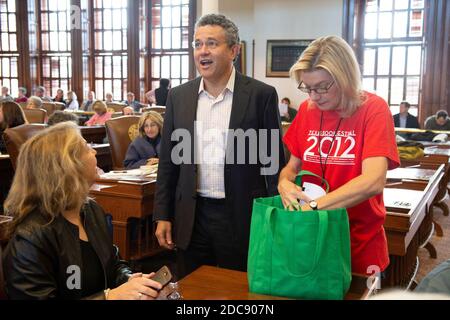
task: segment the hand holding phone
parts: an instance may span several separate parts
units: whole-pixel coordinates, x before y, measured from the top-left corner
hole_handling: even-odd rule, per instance
[[[164,266],[158,270],[154,275],[150,277],[150,279],[159,283],[163,286],[162,287],[166,286],[170,281],[172,279],[172,275],[168,267],[166,266]]]

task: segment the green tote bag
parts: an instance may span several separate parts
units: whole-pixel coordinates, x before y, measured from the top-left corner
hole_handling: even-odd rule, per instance
[[[280,196],[255,199],[253,204],[248,261],[248,278],[250,291],[255,293],[303,299],[343,299],[349,288],[352,279],[351,270],[350,235],[348,217],[346,209],[320,210],[303,212],[285,210]],[[297,177],[296,183],[301,186],[301,177],[307,175],[318,176],[306,171],[301,171]]]

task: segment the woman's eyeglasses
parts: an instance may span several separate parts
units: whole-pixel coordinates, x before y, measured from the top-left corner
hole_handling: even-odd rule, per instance
[[[317,94],[324,94],[328,93],[329,89],[333,86],[334,82],[334,79],[329,85],[316,88],[312,88],[301,85],[304,83],[302,82],[300,83],[298,87],[299,90],[305,93],[311,94],[313,91]]]

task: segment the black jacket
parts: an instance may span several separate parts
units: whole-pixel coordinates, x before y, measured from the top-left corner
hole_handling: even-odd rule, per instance
[[[70,267],[82,265],[81,253],[78,228],[69,222],[61,215],[56,218],[50,223],[37,211],[33,211],[24,221],[20,223],[5,250],[4,265],[7,293],[10,299],[104,299],[103,290],[89,297],[81,297],[81,290],[69,289],[68,282],[72,283],[74,273]],[[109,288],[114,288],[126,282],[131,272],[125,262],[120,260],[117,248],[113,245],[108,230],[104,212],[93,200],[88,200],[80,212],[84,217],[84,226],[90,242],[101,262],[104,269],[105,279],[104,289]]]
[[[416,117],[408,113],[406,124],[406,128],[415,128],[420,129],[420,126]],[[394,122],[395,127],[400,127],[400,114],[397,114],[393,116]]]
[[[230,150],[233,143],[229,140],[227,144],[227,160],[224,170],[226,209],[229,215],[233,231],[232,237],[236,246],[246,255],[248,250],[251,218],[253,199],[277,194],[278,176],[280,171],[285,165],[284,153],[281,140],[280,120],[278,108],[278,99],[276,91],[273,87],[243,75],[236,73],[229,129],[257,130],[264,129],[278,131],[278,145],[273,148],[274,155],[279,164],[275,172],[268,175],[261,175],[262,168],[267,167],[258,156],[256,163],[249,162],[250,152],[254,152],[248,142],[245,143],[245,164],[236,163],[237,149],[236,137],[234,141],[234,150]],[[198,94],[201,78],[198,78],[170,90],[167,103],[161,145],[161,153],[159,157],[158,175],[153,216],[154,221],[163,220],[174,222],[173,232],[176,246],[184,250],[188,247],[194,227],[197,187],[197,167],[194,163],[194,152],[191,152],[191,164],[185,163],[178,165],[172,162],[172,152],[177,142],[171,141],[172,132],[177,129],[186,129],[194,137],[194,122],[196,118],[198,99]],[[271,149],[270,141],[265,145],[258,141],[256,148],[257,155],[264,154]],[[235,154],[234,164],[230,164],[228,156]],[[192,137],[191,150],[194,150],[194,142]]]

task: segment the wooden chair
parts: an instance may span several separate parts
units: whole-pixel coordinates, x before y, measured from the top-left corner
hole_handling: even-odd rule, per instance
[[[48,126],[41,124],[25,124],[20,126],[6,129],[3,134],[3,138],[5,142],[5,145],[11,160],[12,165],[15,171],[16,166],[16,162],[22,145],[24,143],[31,137],[44,129]]]
[[[46,110],[47,114],[49,117],[55,112],[56,108],[56,104],[53,102],[43,102],[42,106],[41,108],[45,110]]]
[[[123,108],[127,106],[126,105],[121,103],[117,103],[111,102],[113,103],[107,103],[107,106],[108,112],[114,113],[115,112],[122,112]]]
[[[35,124],[44,124],[47,116],[47,111],[43,109],[24,109],[24,113],[28,122],[28,123]]]
[[[22,109],[25,109],[27,107],[28,103],[29,102],[20,102],[19,104]]]
[[[149,106],[151,107],[147,107],[143,109],[143,112],[154,111],[159,113],[163,115],[165,114],[166,108],[165,106]]]
[[[139,132],[138,128],[138,124],[140,117],[132,115],[134,116],[124,116],[112,119],[106,122],[106,131],[110,145],[112,158],[113,170],[120,170],[124,169],[123,163],[129,144],[138,136]]]
[[[60,110],[61,111],[65,110],[66,106],[64,103],[60,102],[54,102],[56,109],[56,110]]]

